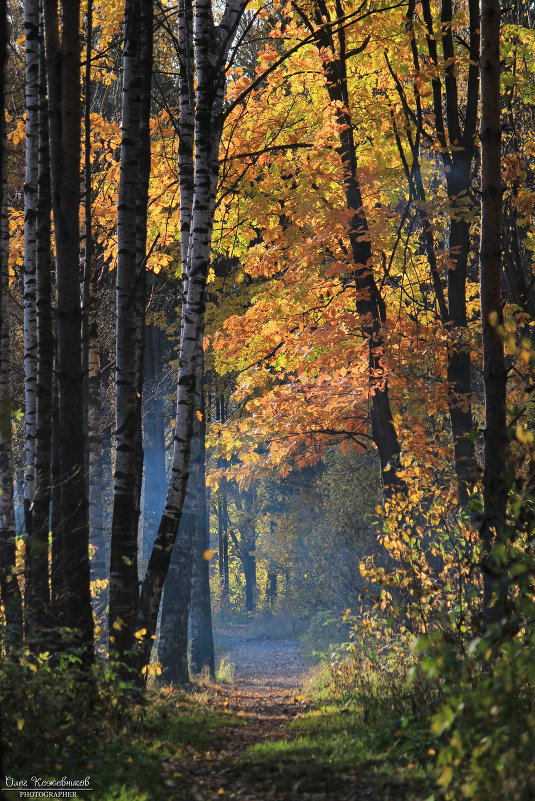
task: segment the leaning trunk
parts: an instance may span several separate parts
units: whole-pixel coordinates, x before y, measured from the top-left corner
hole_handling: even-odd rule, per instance
[[[187,278],[187,295],[185,300],[180,347],[176,421],[172,468],[166,503],[143,584],[140,605],[140,626],[144,631],[138,657],[138,667],[142,668],[149,661],[163,586],[179,524],[187,489],[195,403],[196,379],[202,335],[218,172],[218,156],[222,130],[226,58],[245,5],[241,0],[227,3],[219,26],[214,26],[211,0],[197,0],[195,11],[195,32],[193,53],[191,49],[191,2],[185,0],[179,4],[179,48],[182,80],[184,63],[186,70],[184,77],[186,85],[192,83],[188,76],[193,76],[193,56],[196,69],[197,84],[195,94],[195,148],[193,206],[186,259],[183,263]],[[180,87],[180,124],[184,103],[188,122],[191,126],[192,92]]]

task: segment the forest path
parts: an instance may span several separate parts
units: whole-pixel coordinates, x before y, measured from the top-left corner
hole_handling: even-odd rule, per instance
[[[212,751],[194,753],[185,767],[188,789],[187,801],[211,801],[215,799],[239,799],[246,801],[296,797],[291,794],[282,794],[267,782],[265,775],[256,777],[243,768],[242,760],[248,748],[262,742],[289,739],[291,735],[286,730],[287,723],[304,711],[305,704],[298,692],[306,670],[299,641],[267,639],[256,636],[244,626],[231,626],[216,632],[216,668],[222,661],[232,668],[232,683],[216,684],[211,687],[208,702],[212,708],[228,712],[234,718],[238,718],[244,725],[230,726],[223,736],[224,745]]]
[[[184,789],[183,801],[211,801],[223,799],[238,799],[246,801],[358,801],[368,799],[397,799],[405,797],[387,792],[377,794],[377,788],[346,772],[342,774],[314,761],[314,754],[291,750],[304,733],[287,725],[300,719],[309,707],[300,689],[306,670],[299,642],[295,640],[267,640],[234,630],[217,632],[216,665],[223,657],[233,665],[234,675],[232,684],[211,684],[204,699],[208,708],[229,713],[235,723],[224,730],[217,729],[221,739],[215,742],[212,751],[190,751],[188,759],[179,765]],[[236,718],[244,725],[235,725]]]

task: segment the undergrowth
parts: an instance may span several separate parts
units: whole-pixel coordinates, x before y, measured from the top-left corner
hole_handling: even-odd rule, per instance
[[[180,761],[191,751],[213,748],[222,738],[222,728],[240,723],[228,714],[212,711],[199,696],[199,691],[187,694],[170,688],[148,690],[142,698],[133,696],[107,665],[99,663],[89,672],[82,671],[74,654],[66,654],[53,666],[47,653],[36,658],[27,651],[0,662],[0,675],[2,712],[3,780],[26,781],[32,788],[31,777],[54,780],[65,776],[68,780],[90,778],[91,798],[100,801],[149,801],[171,797],[182,798]]]

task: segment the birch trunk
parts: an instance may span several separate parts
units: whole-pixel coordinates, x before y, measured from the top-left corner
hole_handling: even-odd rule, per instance
[[[104,515],[103,474],[103,448],[101,382],[101,357],[99,337],[98,286],[96,269],[91,269],[89,295],[90,299],[88,327],[88,375],[87,379],[88,409],[87,419],[89,459],[89,504],[90,538],[91,545],[96,549],[91,564],[92,580],[103,581],[108,577],[109,549],[107,541]],[[106,604],[107,593],[101,592],[94,605],[96,613],[101,615]]]
[[[197,493],[197,512],[193,564],[192,592],[190,614],[190,658],[192,670],[198,674],[207,669],[211,677],[215,677],[215,661],[211,609],[209,570],[209,548],[210,544],[209,509],[207,501],[206,474],[205,470],[206,460],[206,422],[204,398],[204,375],[202,375],[200,396],[202,415],[199,434],[199,463]]]
[[[185,505],[186,511],[182,516],[173,548],[169,572],[165,582],[165,589],[162,610],[159,657],[162,664],[164,680],[177,684],[184,684],[189,681],[188,658],[188,624],[190,616],[195,545],[198,536],[201,469],[203,454],[202,442],[203,434],[202,421],[198,420],[202,407],[202,394],[204,361],[201,354],[198,363],[196,379],[195,412],[191,461]]]
[[[84,469],[85,441],[83,419],[83,385],[81,353],[81,323],[79,267],[80,143],[80,0],[63,0],[61,7],[61,33],[58,7],[54,0],[44,0],[47,66],[49,82],[52,202],[56,251],[57,317],[58,440],[61,499],[62,552],[65,593],[65,624],[74,631],[74,641],[82,647],[84,663],[89,664],[93,659],[93,623],[89,584],[90,576],[88,546],[88,507]]]
[[[6,0],[0,0],[0,597],[5,609],[5,645],[9,647],[19,645],[22,639],[22,603],[16,572],[15,516],[14,511],[11,409],[9,289],[9,236],[7,206],[7,156],[5,120],[5,67],[7,60],[9,30]]]
[[[503,323],[501,284],[502,181],[501,172],[500,75],[500,0],[481,0],[481,58],[480,62],[482,103],[481,114],[481,178],[482,182],[481,205],[480,280],[485,406],[484,461],[483,491],[484,495],[484,518],[482,528],[484,548],[484,614],[487,622],[499,621],[504,611],[504,598],[499,598],[492,604],[496,581],[491,562],[491,550],[496,537],[505,524],[507,491],[504,473],[506,465],[507,445],[506,404],[506,376],[503,340],[499,330]]]
[[[162,605],[158,658],[162,665],[162,678],[166,684],[184,685],[189,682],[188,652],[188,625],[191,601],[193,556],[198,520],[198,490],[200,459],[200,435],[197,431],[193,442],[187,495],[177,535],[175,541],[168,573],[165,582]]]
[[[91,124],[90,116],[91,104],[91,67],[93,20],[93,0],[88,0],[86,28],[85,103],[85,137],[85,257],[84,294],[84,373],[86,370],[86,419],[88,443],[87,462],[88,466],[89,538],[94,551],[91,566],[91,581],[102,582],[109,577],[109,552],[104,515],[101,377],[101,356],[99,338],[99,290],[98,273],[95,262],[92,223],[92,205]],[[100,623],[108,601],[108,591],[97,585],[93,607]]]
[[[24,380],[25,414],[24,514],[26,534],[26,570],[25,619],[27,636],[31,637],[34,627],[42,623],[42,604],[44,599],[39,598],[38,577],[43,561],[40,543],[34,539],[32,528],[32,512],[35,489],[35,463],[37,356],[36,280],[36,243],[39,122],[39,5],[37,0],[24,0],[25,53],[25,101],[26,123],[24,203],[24,291],[23,296],[24,318]]]
[[[140,601],[140,628],[146,630],[137,655],[140,669],[149,662],[164,580],[167,573],[185,499],[188,480],[193,423],[198,351],[203,324],[218,171],[218,153],[222,130],[226,59],[235,31],[245,7],[247,0],[231,0],[227,3],[219,26],[214,25],[211,0],[198,0],[195,7],[195,29],[193,53],[197,82],[195,97],[195,140],[194,181],[192,213],[186,260],[183,264],[187,275],[187,296],[184,310],[179,362],[176,421],[171,474],[166,503],[144,581]],[[184,22],[178,31],[182,37],[179,43],[181,58],[193,70],[190,53],[190,40]],[[182,17],[187,20],[187,5],[180,9]],[[187,215],[188,207],[180,210]],[[183,100],[181,91],[181,113]]]

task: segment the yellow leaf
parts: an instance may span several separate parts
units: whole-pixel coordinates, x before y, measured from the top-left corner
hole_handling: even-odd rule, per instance
[[[196,411],[196,415],[197,419],[201,422],[203,418],[203,417],[202,413],[198,410]]]

